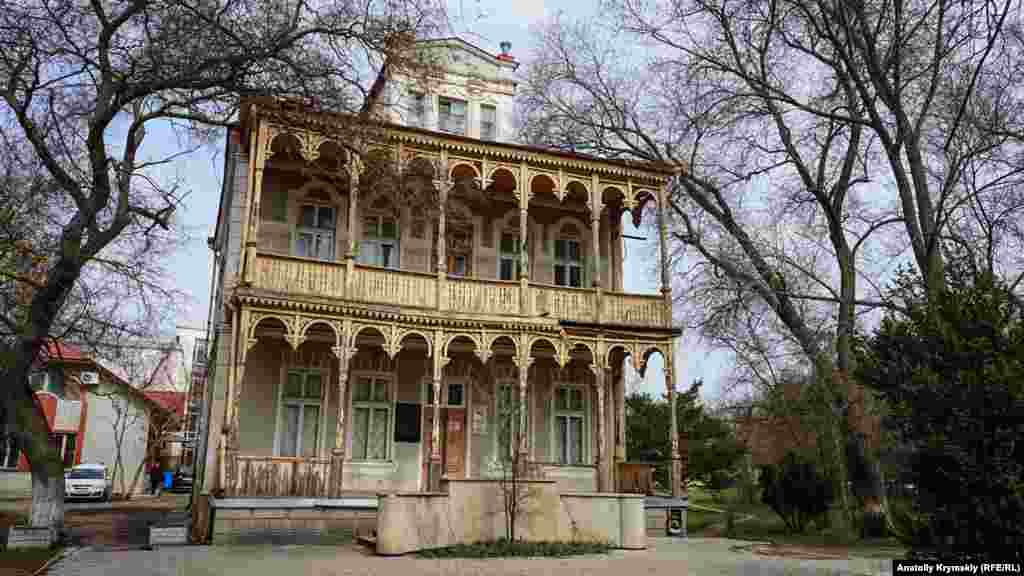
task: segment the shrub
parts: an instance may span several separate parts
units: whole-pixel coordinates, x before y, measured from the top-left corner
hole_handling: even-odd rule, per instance
[[[779,465],[763,467],[761,476],[762,502],[768,505],[781,517],[789,531],[795,533],[803,533],[810,521],[821,516],[827,512],[834,495],[831,482],[820,474],[813,462],[799,456],[793,452],[788,452]]]
[[[529,542],[513,540],[498,540],[468,544],[463,544],[442,548],[418,551],[417,556],[427,558],[489,558],[512,557],[564,557],[578,555],[606,553],[612,546],[608,543],[574,542]]]
[[[951,279],[949,289],[920,302],[911,297],[907,315],[886,317],[866,346],[858,364],[858,379],[886,399],[891,413],[886,423],[909,453],[906,481],[913,482],[912,507],[892,514],[902,540],[919,553],[935,548],[952,555],[979,556],[996,549],[1004,559],[1024,559],[1024,451],[1024,345],[1024,320],[1017,300],[1007,288],[986,275],[978,278]]]

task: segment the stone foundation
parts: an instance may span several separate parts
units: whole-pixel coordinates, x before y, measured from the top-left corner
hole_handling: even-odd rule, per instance
[[[377,511],[368,507],[349,507],[342,503],[331,505],[297,499],[290,502],[286,499],[262,502],[257,499],[249,499],[245,502],[218,501],[214,505],[212,536],[212,544],[334,544],[351,541],[359,536],[369,536],[375,533],[377,525]]]
[[[48,527],[39,528],[22,526],[10,526],[7,537],[6,549],[13,549],[36,548],[46,548],[52,545],[54,541],[54,534],[52,529]]]
[[[381,555],[398,555],[419,550],[505,538],[505,520],[502,508],[503,488],[500,482],[489,480],[449,480],[442,482],[443,492],[431,493],[381,494],[377,551]],[[616,548],[641,549],[646,547],[644,497],[640,495],[605,493],[560,493],[554,480],[530,480],[521,482],[521,503],[515,538],[528,541],[598,542],[607,543]]]

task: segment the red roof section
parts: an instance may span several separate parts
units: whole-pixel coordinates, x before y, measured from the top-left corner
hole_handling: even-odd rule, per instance
[[[145,391],[144,396],[166,410],[173,413],[180,418],[184,418],[186,399],[186,393],[173,391]]]
[[[74,345],[60,343],[48,342],[43,353],[49,359],[60,361],[92,361],[91,357],[83,353],[79,347]]]

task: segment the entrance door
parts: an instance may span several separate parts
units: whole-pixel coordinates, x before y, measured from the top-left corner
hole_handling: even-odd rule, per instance
[[[465,478],[465,473],[466,411],[462,408],[446,408],[445,413],[445,437],[443,457],[446,475],[453,478]]]
[[[440,411],[440,445],[442,472],[444,476],[455,478],[464,478],[466,471],[465,451],[466,447],[466,411],[462,408],[454,408],[442,407]],[[429,478],[432,432],[433,411],[432,407],[425,410],[424,420],[423,465],[423,479]]]

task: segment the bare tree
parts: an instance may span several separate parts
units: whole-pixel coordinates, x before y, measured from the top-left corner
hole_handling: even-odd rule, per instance
[[[528,503],[535,495],[529,484],[523,481],[530,479],[527,454],[524,450],[526,437],[521,425],[522,408],[517,400],[505,403],[497,418],[499,429],[499,439],[498,448],[503,453],[496,456],[494,465],[500,473],[499,482],[506,537],[510,541],[517,540],[517,522],[528,512]]]
[[[858,310],[899,306],[882,297],[878,276],[885,274],[885,260],[899,255],[885,241],[907,247],[929,290],[944,289],[943,254],[955,222],[971,230],[998,230],[969,212],[972,202],[987,206],[992,223],[1019,220],[1020,203],[1009,202],[999,211],[992,206],[1018,189],[1024,165],[1019,160],[1021,59],[1019,38],[1020,8],[1017,2],[849,2],[818,0],[768,0],[761,2],[729,2],[717,0],[608,1],[605,19],[583,24],[557,19],[542,31],[524,92],[524,129],[529,140],[604,156],[637,158],[677,166],[670,194],[678,256],[688,253],[678,286],[694,324],[715,342],[733,348],[763,384],[770,384],[780,355],[800,354],[830,395],[834,422],[848,421],[851,351]],[[863,441],[845,424],[849,456],[863,457]],[[880,487],[876,476],[856,489],[866,500],[877,500]],[[1011,251],[1002,251],[988,261],[1005,263]],[[1003,268],[1019,283],[1020,266]],[[1005,233],[990,234],[998,247]],[[647,55],[622,47],[641,45]]]
[[[3,102],[2,145],[21,151],[24,165],[40,169],[42,189],[28,188],[22,193],[31,200],[46,191],[54,214],[49,231],[32,250],[46,258],[34,276],[20,275],[15,281],[31,290],[17,314],[4,314],[4,367],[3,420],[13,422],[32,467],[34,500],[31,524],[60,526],[63,515],[61,478],[53,451],[45,444],[45,423],[27,385],[27,374],[45,341],[69,329],[123,331],[122,320],[134,318],[123,297],[121,314],[105,317],[92,307],[94,300],[75,295],[118,288],[138,296],[149,287],[135,274],[173,229],[173,215],[187,190],[157,177],[158,167],[193,149],[235,117],[240,97],[255,94],[294,97],[342,112],[368,112],[373,73],[384,63],[400,69],[407,64],[410,42],[435,28],[439,11],[437,3],[406,0],[361,2],[273,2],[266,0],[75,2],[64,0],[13,0],[0,3],[0,94]],[[182,133],[184,144],[146,146],[146,134],[159,122]]]

